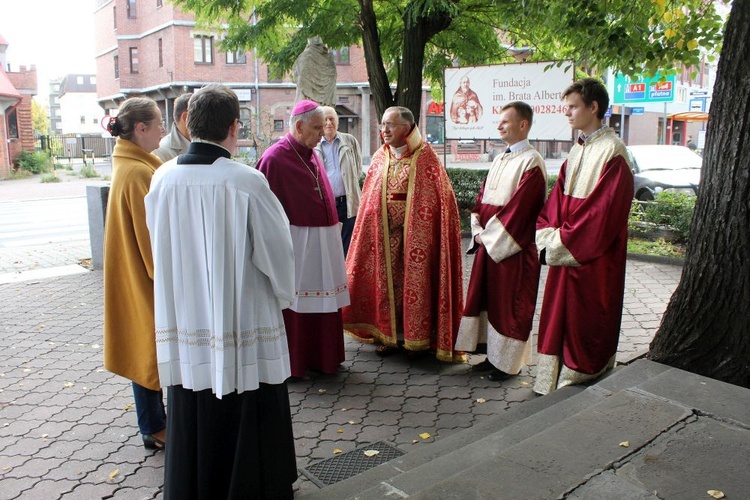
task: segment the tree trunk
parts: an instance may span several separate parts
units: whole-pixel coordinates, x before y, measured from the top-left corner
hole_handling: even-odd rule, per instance
[[[363,47],[368,77],[373,98],[375,102],[376,110],[379,120],[387,108],[396,104],[382,57],[377,22],[372,0],[359,0],[361,16],[360,21],[363,39]]]
[[[422,100],[422,94],[424,57],[427,44],[432,37],[449,27],[452,21],[452,16],[448,10],[440,10],[433,8],[426,12],[413,13],[413,10],[421,8],[418,3],[411,2],[406,9],[402,17],[405,29],[403,41],[402,58],[400,62],[399,73],[395,97],[397,105],[405,107],[411,110],[417,123],[419,122]]]
[[[713,95],[705,147],[700,192],[697,201],[682,277],[666,311],[661,325],[651,345],[650,359],[703,375],[750,388],[750,63],[750,1],[734,1],[728,22]]]

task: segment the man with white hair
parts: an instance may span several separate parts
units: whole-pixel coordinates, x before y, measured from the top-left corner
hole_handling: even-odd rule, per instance
[[[314,101],[302,100],[294,106],[291,117],[289,133],[266,151],[258,162],[258,169],[268,180],[271,189],[279,199],[289,220],[295,255],[296,297],[291,307],[283,311],[289,345],[292,377],[304,378],[308,369],[335,375],[344,359],[343,326],[341,308],[349,304],[349,296],[344,258],[335,201],[326,172],[314,150],[323,135],[324,124],[323,111]]]
[[[339,221],[342,225],[341,233],[344,255],[347,254],[359,206],[361,193],[359,181],[362,171],[362,165],[360,145],[353,135],[338,131],[339,118],[334,108],[327,106],[323,106],[324,120],[324,135],[315,150],[322,159],[333,191]]]

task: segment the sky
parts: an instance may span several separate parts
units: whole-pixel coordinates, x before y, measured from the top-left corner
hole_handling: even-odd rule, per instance
[[[38,80],[38,93],[35,99],[45,104],[48,100],[48,79],[61,77],[72,73],[95,73],[94,46],[94,11],[96,7],[96,0],[0,0],[0,33],[8,43],[7,60],[13,71],[17,71],[20,65],[36,64]]]

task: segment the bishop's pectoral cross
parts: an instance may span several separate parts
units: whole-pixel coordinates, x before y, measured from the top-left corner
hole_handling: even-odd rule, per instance
[[[318,178],[316,178],[316,186],[312,189],[316,190],[321,200],[323,199],[322,192]]]

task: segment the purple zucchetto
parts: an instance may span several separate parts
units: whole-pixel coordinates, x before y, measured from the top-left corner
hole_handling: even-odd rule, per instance
[[[314,109],[320,106],[316,102],[309,100],[299,100],[295,105],[291,113],[291,116],[296,116],[305,113]]]

